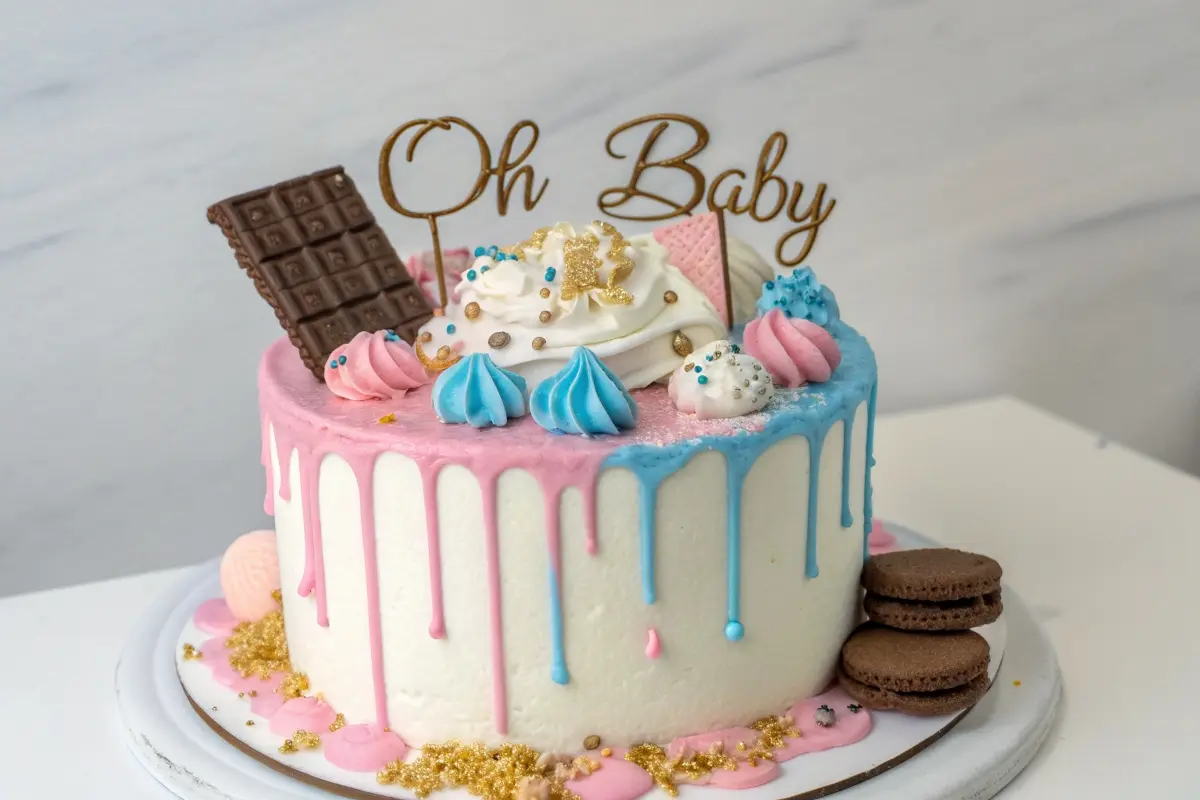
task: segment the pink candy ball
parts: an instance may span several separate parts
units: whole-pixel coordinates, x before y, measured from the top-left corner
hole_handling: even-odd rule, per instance
[[[279,607],[271,595],[281,584],[275,531],[262,530],[241,535],[226,551],[220,564],[220,581],[226,604],[239,621],[252,621],[260,619]]]

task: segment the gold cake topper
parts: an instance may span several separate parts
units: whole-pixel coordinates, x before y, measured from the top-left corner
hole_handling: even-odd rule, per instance
[[[596,201],[601,212],[617,219],[652,222],[691,215],[699,206],[718,214],[723,229],[724,214],[745,215],[758,222],[768,222],[782,215],[794,225],[777,239],[774,255],[780,266],[795,267],[810,254],[822,225],[836,204],[825,183],[818,183],[806,200],[804,182],[790,182],[776,174],[788,147],[788,137],[783,131],[775,131],[764,140],[753,176],[738,168],[727,168],[710,181],[692,161],[707,147],[710,137],[707,127],[696,118],[674,113],[661,113],[636,118],[617,125],[605,138],[604,149],[612,159],[623,160],[628,157],[614,150],[614,142],[633,130],[649,126],[625,184],[601,190]],[[379,156],[379,180],[384,199],[392,209],[406,217],[425,219],[430,229],[440,302],[444,309],[447,296],[438,221],[473,204],[484,194],[491,179],[496,178],[496,212],[505,217],[518,181],[524,180],[520,201],[527,212],[533,209],[544,196],[550,180],[542,179],[539,186],[532,165],[527,163],[539,139],[539,128],[532,120],[523,120],[510,127],[494,163],[490,146],[480,130],[458,116],[410,120],[396,129],[386,138]],[[404,154],[410,164],[420,141],[433,130],[450,131],[456,126],[472,134],[478,149],[479,173],[461,203],[436,211],[411,211],[398,200],[392,178],[391,159],[396,144],[407,132],[414,131]],[[563,265],[574,283],[564,286],[564,295],[601,287],[594,266],[596,246],[581,240],[575,265]],[[643,178],[652,171],[676,171],[691,180],[691,194],[683,201],[644,187]],[[633,299],[619,284],[633,266],[620,264],[620,258],[603,289],[610,302],[627,303]],[[678,152],[662,155],[660,140],[673,124],[691,129],[692,143]],[[607,222],[600,225],[612,238],[609,257],[620,256],[624,240]],[[658,211],[634,214],[625,206],[637,198],[660,206]],[[524,246],[538,246],[546,232],[538,230],[532,240],[510,249],[521,257]],[[517,141],[528,130],[528,141],[515,154]],[[723,277],[729,294],[728,264]],[[798,248],[791,252],[794,241],[802,235]]]

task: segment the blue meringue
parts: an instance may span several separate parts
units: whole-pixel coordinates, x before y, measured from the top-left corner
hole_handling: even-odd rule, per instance
[[[433,387],[433,406],[438,417],[443,423],[469,424],[476,428],[506,425],[509,419],[524,416],[526,412],[526,380],[518,374],[499,368],[486,353],[469,354],[440,374]]]
[[[539,384],[530,397],[530,410],[536,423],[550,431],[578,435],[617,434],[621,430],[634,428],[637,419],[638,407],[617,376],[602,363],[589,348],[579,346],[565,367]]]
[[[780,275],[764,284],[763,291],[756,305],[759,317],[775,309],[779,309],[788,317],[808,320],[827,328],[840,319],[840,312],[834,293],[826,286],[822,285],[810,267],[793,269],[790,275]]]

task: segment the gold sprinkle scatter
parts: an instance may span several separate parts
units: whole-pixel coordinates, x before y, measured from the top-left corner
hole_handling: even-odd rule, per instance
[[[256,723],[252,720],[248,720],[244,723],[246,727],[254,727]]]
[[[604,757],[611,757],[612,753],[613,752],[611,748],[606,747],[601,750],[601,755]]]
[[[1021,681],[1019,680],[1014,680],[1013,683],[1013,687],[1017,687],[1021,686]]]
[[[505,347],[510,343],[511,337],[507,332],[499,331],[490,335],[488,339],[488,345],[493,349],[501,349]]]
[[[583,744],[586,750],[595,750],[599,748],[601,743],[601,738],[597,735],[591,735],[586,737]]]
[[[420,334],[419,341],[426,343],[432,341],[432,334],[427,331]]]
[[[183,658],[185,661],[200,660],[203,658],[203,653],[195,648],[195,646],[189,643],[185,643],[183,646]]]
[[[472,301],[467,304],[464,309],[464,313],[467,318],[473,320],[480,316],[481,310],[479,303]]]
[[[675,783],[676,775],[681,774],[691,781],[699,781],[716,769],[737,770],[737,763],[732,757],[725,755],[720,742],[715,742],[706,753],[691,753],[686,749],[674,758],[668,758],[666,751],[657,744],[643,744],[632,747],[625,755],[625,759],[646,771],[659,787],[672,796],[678,796],[678,789]]]
[[[245,697],[245,693],[243,692],[239,692],[238,694],[238,698],[240,699]]]
[[[670,304],[677,302],[678,298],[677,293],[671,290],[668,290],[664,293],[663,298],[665,303]]]
[[[381,424],[390,424],[396,422],[396,417],[395,413],[389,413],[382,416],[377,420]]]
[[[229,664],[244,677],[255,675],[266,681],[274,671],[292,672],[284,627],[282,611],[273,611],[257,621],[240,623],[225,643],[229,651]]]
[[[582,771],[577,759],[569,764],[557,763],[539,766],[540,754],[528,746],[508,742],[490,750],[481,743],[465,744],[454,741],[439,744],[425,744],[418,758],[408,764],[397,759],[376,774],[377,782],[384,785],[397,785],[414,792],[419,799],[441,789],[460,788],[478,797],[493,800],[516,798],[523,800],[578,800],[577,796],[565,787],[565,782]],[[597,762],[588,762],[587,769],[599,767]]]
[[[278,749],[279,754],[285,754],[283,755],[296,753],[300,750],[292,739],[286,739]]]
[[[305,673],[297,672],[288,675],[284,680],[280,688],[281,693],[289,699],[295,699],[303,696],[305,692],[309,690],[310,686],[309,681]]]
[[[744,741],[738,741],[735,748],[739,751],[744,751],[748,748]]]
[[[248,696],[252,698],[254,698],[258,696],[258,692],[256,690],[252,690],[248,692]]]
[[[542,337],[535,337],[532,341],[532,346],[534,350],[540,350],[546,345],[546,340]]]
[[[506,248],[506,251],[516,255],[518,260],[525,261],[525,248],[540,250],[543,246],[546,238],[551,230],[548,226],[534,231],[530,238],[511,248]]]
[[[303,730],[297,730],[290,739],[298,749],[314,749],[320,746],[321,742],[320,736],[314,733]]]
[[[551,292],[549,288],[543,287],[539,292],[540,297],[544,299],[551,297]]]
[[[548,310],[544,310],[539,313],[539,321],[544,324],[550,322],[552,318],[552,313]]]
[[[799,738],[802,734],[790,716],[775,716],[760,719],[752,723],[750,727],[759,732],[759,737],[752,748],[747,753],[747,761],[754,767],[760,759],[773,760],[775,750],[785,747],[787,738]]]
[[[335,715],[335,719],[329,726],[330,732],[335,732],[346,726],[345,714],[339,713]]]
[[[682,357],[685,357],[693,352],[693,346],[691,340],[681,331],[676,331],[672,343],[673,348],[676,353]]]
[[[695,364],[693,362],[689,362],[684,364],[684,372],[691,372],[694,368]]]

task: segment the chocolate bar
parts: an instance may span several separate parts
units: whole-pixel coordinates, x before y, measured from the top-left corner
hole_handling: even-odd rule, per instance
[[[420,326],[432,316],[432,309],[420,287],[415,283],[343,168],[338,166],[220,201],[208,209],[208,220],[222,229],[241,267],[250,275],[260,295],[271,305],[305,364],[321,380],[325,362],[331,352],[360,332],[391,329],[411,344]]]

